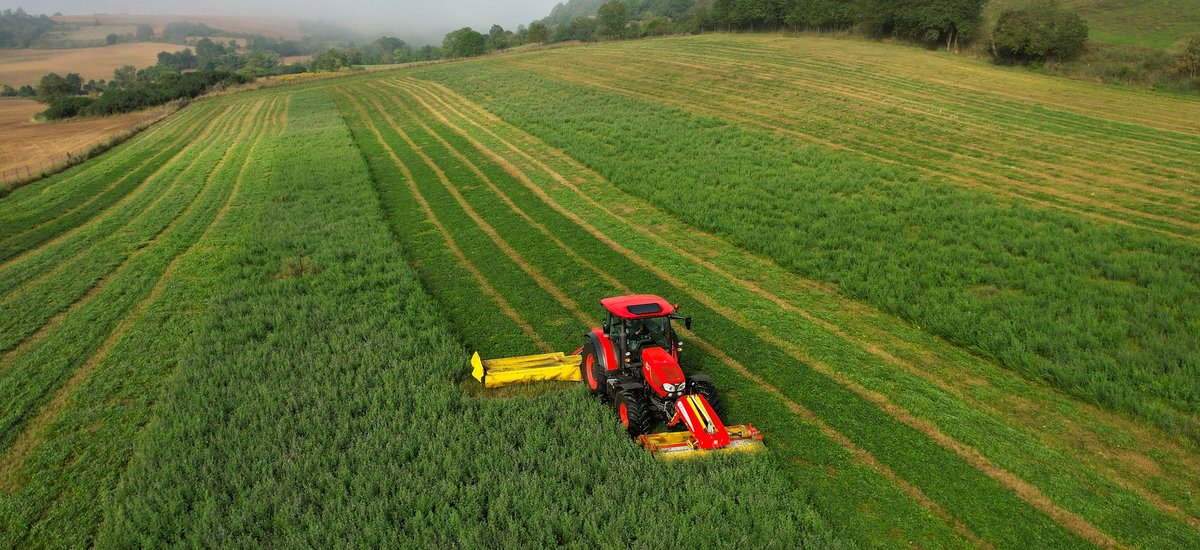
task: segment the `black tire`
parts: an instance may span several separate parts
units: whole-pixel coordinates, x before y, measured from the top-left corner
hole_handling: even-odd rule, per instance
[[[606,402],[609,397],[608,391],[607,372],[596,351],[593,343],[589,342],[583,348],[580,368],[581,380],[590,395],[599,397]]]
[[[623,389],[617,391],[613,405],[618,420],[626,430],[629,436],[635,438],[648,432],[652,424],[652,419],[649,401],[643,391]]]
[[[702,395],[716,413],[720,414],[720,398],[714,385],[706,379],[693,379],[689,381],[688,393]]]

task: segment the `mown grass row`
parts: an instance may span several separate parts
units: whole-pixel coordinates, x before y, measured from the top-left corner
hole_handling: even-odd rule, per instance
[[[224,119],[218,125],[225,130],[220,136],[194,148],[199,160],[170,185],[179,191],[172,195],[173,210],[180,215],[168,228],[164,227],[108,276],[55,318],[32,339],[4,356],[5,367],[0,370],[0,385],[16,389],[0,396],[0,448],[9,449],[25,429],[26,425],[77,370],[87,363],[134,306],[150,294],[157,282],[174,258],[193,243],[211,222],[225,203],[232,186],[232,177],[212,177],[211,171],[233,150],[246,155],[245,148],[231,149],[231,141],[242,128],[240,120]],[[238,169],[236,157],[229,155],[232,160],[222,165],[223,175]],[[190,208],[185,205],[195,200]]]
[[[1016,205],[1001,205],[987,195],[935,184],[907,171],[816,148],[795,148],[791,142],[663,107],[520,72],[465,65],[422,69],[420,74],[450,86],[582,161],[624,190],[684,220],[770,258],[804,276],[833,282],[846,294],[863,299],[1035,379],[1043,380],[1087,400],[1140,415],[1171,431],[1196,437],[1200,394],[1196,376],[1197,341],[1190,334],[1196,320],[1200,252],[1195,245]]]
[[[137,187],[102,211],[92,212],[91,218],[67,221],[68,216],[21,235],[12,242],[13,257],[0,263],[0,295],[6,300],[19,289],[44,276],[58,266],[94,249],[99,241],[114,234],[136,217],[162,200],[165,192],[170,188],[168,184],[195,160],[195,150],[178,152],[170,163],[160,165],[151,172],[149,167],[131,176]],[[202,142],[210,138],[216,130],[216,117],[190,138]],[[22,207],[5,203],[3,209]]]
[[[723,44],[682,41],[661,41],[647,46],[648,50],[666,55],[684,56],[717,64],[735,63],[728,68],[765,71],[768,79],[784,77],[800,78],[796,85],[812,90],[809,80],[822,79],[843,90],[870,92],[888,90],[906,107],[914,108],[926,116],[934,116],[939,112],[969,115],[963,122],[970,129],[976,121],[1005,132],[989,138],[996,141],[1030,138],[1035,142],[1045,142],[1049,150],[1075,157],[1080,146],[1091,144],[1107,148],[1120,144],[1117,153],[1146,153],[1146,158],[1132,158],[1133,165],[1149,168],[1164,167],[1188,170],[1185,160],[1179,156],[1197,143],[1197,135],[1158,128],[1141,121],[1130,123],[1112,117],[1115,111],[1133,112],[1132,104],[1119,105],[1108,111],[1071,111],[1059,108],[1048,108],[1003,95],[1013,90],[999,89],[986,93],[965,89],[930,72],[916,78],[890,71],[878,71],[880,60],[856,61],[837,50],[822,51],[819,55],[807,56],[795,51],[782,56],[752,44],[727,41]],[[1167,97],[1145,97],[1125,90],[1126,97],[1137,97],[1142,104],[1161,104]],[[1096,159],[1081,158],[1079,162],[1101,165]],[[1011,143],[1015,147],[1026,147],[1031,143]],[[1027,151],[1037,158],[1038,152],[1031,148]],[[961,131],[965,128],[948,128],[949,132]],[[1025,89],[1033,91],[1037,88],[1028,84]],[[803,47],[808,41],[794,41]],[[1051,134],[1055,135],[1055,140],[1044,139]],[[940,133],[935,139],[948,139]],[[936,96],[937,102],[927,101]]]
[[[103,212],[135,190],[150,175],[179,154],[186,143],[200,133],[204,125],[196,123],[212,116],[206,104],[193,110],[189,110],[164,123],[168,128],[159,133],[152,130],[130,143],[119,147],[93,164],[89,163],[71,169],[63,176],[54,178],[29,190],[19,190],[4,199],[5,208],[0,213],[0,262],[37,246]]]
[[[102,509],[107,498],[122,477],[145,425],[150,422],[163,386],[177,370],[180,349],[188,342],[209,300],[221,291],[230,261],[266,200],[266,180],[273,165],[287,99],[282,96],[273,98],[261,117],[230,117],[249,127],[252,137],[233,146],[241,160],[236,172],[226,169],[217,176],[233,183],[236,197],[232,196],[199,240],[173,262],[158,284],[160,292],[128,328],[92,373],[71,394],[53,420],[45,425],[38,444],[24,453],[16,467],[5,471],[8,477],[0,482],[0,545],[10,547],[39,546],[88,547],[103,520]]]
[[[206,157],[199,146],[190,157],[180,160],[187,163],[181,170],[160,183],[164,191],[140,213],[119,229],[105,235],[95,234],[99,240],[74,257],[60,257],[56,254],[42,254],[43,262],[27,262],[20,265],[12,278],[22,283],[36,275],[41,275],[5,296],[0,308],[0,352],[6,352],[44,325],[53,316],[75,302],[126,261],[129,256],[143,249],[171,226],[174,221],[191,210],[206,188],[206,181],[226,158],[226,149],[212,148]],[[213,141],[227,144],[236,143],[245,133],[231,130],[226,136],[215,136]],[[229,114],[233,116],[254,116],[249,107]]]
[[[868,151],[904,164],[918,166],[957,179],[966,176],[985,183],[996,182],[1032,198],[1043,197],[1060,204],[1094,203],[1121,217],[1140,222],[1144,219],[1169,229],[1178,226],[1195,230],[1195,195],[1186,191],[1200,183],[1200,175],[1189,161],[1190,152],[1200,145],[1200,140],[1185,150],[1156,148],[1152,140],[1139,144],[1151,150],[1143,151],[1124,143],[1114,146],[1109,137],[1090,136],[1078,141],[1076,132],[1064,133],[1038,127],[1038,114],[1029,114],[1010,123],[992,113],[973,113],[942,101],[931,104],[929,93],[904,103],[892,89],[867,89],[856,83],[837,84],[835,67],[822,67],[799,72],[792,68],[757,68],[768,73],[727,83],[714,76],[748,69],[726,57],[674,52],[683,59],[717,64],[717,70],[661,69],[619,53],[594,52],[584,58],[557,66],[587,79],[612,83],[618,87],[656,94],[668,90],[685,103],[700,103],[743,113],[766,127],[794,132],[799,129],[816,139],[827,139],[855,150]],[[862,72],[856,72],[860,84],[864,79]],[[540,64],[547,61],[525,58]]]
[[[785,88],[758,99],[746,96],[746,90],[753,86],[728,86],[710,81],[687,83],[668,75],[659,83],[661,71],[654,71],[641,82],[620,60],[606,69],[593,63],[571,63],[550,67],[535,64],[533,72],[657,103],[662,103],[782,134],[807,145],[829,146],[863,155],[871,160],[898,164],[970,189],[979,189],[1024,202],[1083,214],[1101,220],[1154,229],[1165,233],[1194,239],[1200,226],[1191,215],[1193,210],[1179,204],[1181,199],[1142,201],[1122,182],[1120,191],[1106,200],[1102,189],[1090,184],[1074,191],[1058,182],[1062,166],[1049,166],[1042,168],[1055,175],[1053,183],[1047,179],[1047,171],[1029,176],[1028,162],[1002,161],[1000,166],[979,166],[991,163],[996,153],[963,152],[965,146],[958,143],[929,145],[930,139],[921,138],[934,131],[915,128],[912,114],[897,119],[898,109],[866,117],[866,126],[855,126],[849,121],[860,116],[854,99],[837,96],[833,105],[813,108],[811,96],[803,96],[797,108],[781,108],[781,99],[775,96],[792,94]],[[880,121],[896,120],[899,126],[888,131]]]
[[[1023,104],[1065,114],[1093,117],[1102,112],[1104,119],[1176,134],[1196,136],[1200,131],[1200,124],[1195,119],[1178,116],[1196,108],[1194,97],[1049,77],[1013,68],[998,67],[985,61],[960,56],[931,56],[919,49],[897,50],[876,43],[807,37],[800,40],[778,36],[731,36],[709,35],[676,39],[680,43],[689,42],[703,49],[706,44],[715,49],[737,49],[754,56],[774,57],[778,60],[826,59],[844,66],[861,68],[869,72],[884,72],[887,77],[944,86],[947,94],[957,98],[996,99]]]
[[[698,335],[767,379],[791,399],[811,409],[902,476],[965,521],[972,530],[986,538],[1008,543],[1040,537],[1059,537],[1059,544],[1071,544],[1071,535],[968,464],[930,442],[926,437],[890,418],[865,400],[801,365],[748,330],[726,320],[705,306],[689,304],[689,310],[713,326],[697,330]],[[619,291],[594,281],[598,277],[534,230],[475,181],[469,170],[457,164],[440,146],[404,122],[411,114],[407,108],[398,116],[421,150],[434,157],[470,203],[520,255],[536,264],[538,270],[583,305]],[[684,296],[685,292],[646,272],[578,228],[560,238],[634,288]],[[446,218],[445,226],[466,232],[474,221],[463,212],[447,190],[434,187],[418,174],[417,180],[436,210]],[[530,293],[528,276],[509,279],[497,273],[498,288]],[[533,217],[550,227],[570,223],[543,206]],[[999,514],[1022,518],[1020,527],[996,525],[992,519]],[[484,254],[495,254],[499,251],[476,231],[470,241],[483,240]],[[490,178],[498,183],[506,177],[498,172]],[[974,494],[970,499],[962,499],[963,492]],[[553,311],[561,311],[564,305],[557,305]],[[733,377],[728,366],[722,370]]]
[[[796,359],[826,361],[841,375],[872,390],[892,397],[896,404],[918,416],[930,420],[941,429],[1044,490],[1055,501],[1075,511],[1122,540],[1135,543],[1171,540],[1183,545],[1197,544],[1198,532],[1169,510],[1163,511],[1056,451],[1046,448],[1040,437],[1042,429],[1033,432],[1020,430],[992,417],[926,378],[919,377],[869,354],[866,349],[801,317],[780,312],[777,305],[743,288],[730,288],[730,280],[722,280],[697,262],[681,259],[688,254],[649,240],[647,232],[664,235],[663,222],[649,221],[653,229],[635,227],[614,219],[602,204],[618,207],[637,220],[654,220],[657,216],[648,208],[633,208],[631,198],[598,185],[589,187],[599,204],[589,204],[543,173],[538,184],[545,192],[559,197],[559,204],[575,205],[576,214],[604,228],[610,236],[671,273],[686,274],[691,299],[709,299],[738,306],[721,314],[761,333]],[[447,101],[447,92],[426,90],[402,81],[399,89],[424,95],[422,106]],[[503,142],[485,137],[497,126],[486,120],[488,130],[466,133],[504,150]],[[442,109],[440,116],[460,117],[462,113],[454,109]],[[1194,512],[1194,503],[1185,497],[1177,501]],[[454,132],[462,134],[462,126],[471,127],[467,118],[457,119],[461,125]],[[786,342],[804,342],[802,350]],[[552,215],[543,209],[535,219]]]
[[[608,444],[622,435],[580,396],[498,402],[469,398],[458,386],[467,356],[451,334],[442,311],[424,293],[386,226],[367,168],[333,102],[318,90],[296,94],[263,210],[246,236],[245,248],[235,252],[225,294],[206,315],[120,489],[111,497],[97,542],[100,546],[177,542],[208,545],[255,544],[265,541],[304,546],[385,546],[400,540],[417,546],[640,545],[671,538],[688,544],[717,539],[745,543],[828,546],[833,537],[808,508],[787,498],[787,484],[775,479],[764,461],[710,461],[687,471],[660,466],[636,449]]]

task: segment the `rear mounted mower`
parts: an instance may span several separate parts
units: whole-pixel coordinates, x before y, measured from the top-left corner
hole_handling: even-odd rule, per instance
[[[751,425],[725,426],[717,413],[719,402],[715,387],[706,376],[686,376],[678,363],[684,346],[672,326],[672,321],[682,321],[689,330],[692,318],[675,316],[676,308],[661,298],[653,295],[630,295],[600,300],[606,311],[605,323],[584,335],[584,345],[570,355],[556,353],[488,360],[482,360],[477,353],[472,358],[472,375],[488,389],[510,384],[553,380],[582,382],[591,394],[612,405],[618,419],[629,435],[637,440],[655,456],[667,459],[691,457],[713,452],[756,451],[763,449],[763,435]],[[647,432],[660,421],[672,428],[682,423],[686,430],[652,434]]]

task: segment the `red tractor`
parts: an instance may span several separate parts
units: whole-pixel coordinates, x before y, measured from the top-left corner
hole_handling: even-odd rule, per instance
[[[474,376],[488,387],[497,387],[511,383],[550,380],[581,380],[591,394],[612,405],[617,417],[628,433],[657,456],[670,457],[690,456],[713,450],[739,450],[752,451],[762,449],[762,434],[751,425],[725,427],[717,413],[719,401],[715,388],[706,375],[686,376],[679,363],[683,345],[671,321],[681,321],[690,331],[692,318],[675,315],[676,307],[655,295],[630,295],[600,300],[607,314],[603,325],[584,334],[585,344],[571,356],[557,353],[482,361],[477,354],[472,358]],[[670,428],[682,423],[688,430],[652,434],[648,432],[660,421]]]

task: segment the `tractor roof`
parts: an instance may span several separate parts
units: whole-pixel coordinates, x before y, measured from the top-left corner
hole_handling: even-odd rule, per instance
[[[601,300],[601,304],[612,314],[623,319],[636,319],[665,316],[673,313],[675,309],[670,303],[660,297],[653,295],[641,294],[606,298]]]

